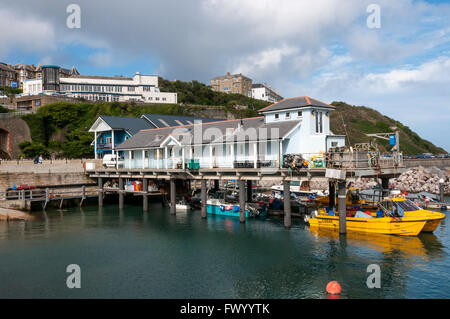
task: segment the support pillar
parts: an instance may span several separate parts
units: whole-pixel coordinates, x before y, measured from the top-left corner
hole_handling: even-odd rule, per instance
[[[143,211],[146,212],[148,211],[148,194],[147,196],[148,190],[148,180],[149,179],[145,178],[143,180],[143,193],[144,191],[143,198]]]
[[[284,224],[285,228],[289,229],[291,226],[291,201],[290,182],[288,181],[283,181],[284,201]]]
[[[329,182],[329,209],[335,211],[336,205],[336,190],[335,183],[330,181]]]
[[[207,180],[203,179],[201,181],[201,215],[203,219],[207,218],[207,196],[206,185],[206,181]]]
[[[98,180],[98,205],[99,207],[103,207],[103,178],[99,177]]]
[[[346,182],[344,181],[339,181],[338,186],[338,196],[339,216],[339,233],[342,234],[346,234],[346,186]]]
[[[440,202],[443,203],[444,203],[444,189],[445,187],[444,180],[441,178],[439,182],[440,199]]]
[[[119,178],[119,208],[122,209],[123,209],[124,205],[124,182],[123,178]]]
[[[219,180],[214,180],[214,188],[216,191],[220,189],[219,184]]]
[[[171,178],[170,181],[170,204],[171,202],[170,209],[170,213],[171,215],[175,215],[176,213],[176,188],[175,179]]]
[[[246,197],[245,190],[245,181],[243,180],[239,180],[239,195],[240,213],[240,221],[241,223],[245,223],[246,219],[245,213],[246,209],[246,200],[245,195]]]
[[[252,196],[253,192],[252,187],[252,182],[251,180],[247,180],[247,202],[251,203],[252,201]]]

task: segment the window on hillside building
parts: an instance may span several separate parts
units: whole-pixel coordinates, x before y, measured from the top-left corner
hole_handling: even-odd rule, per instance
[[[286,118],[290,118],[290,112],[287,112],[285,115]]]
[[[300,117],[302,117],[302,111],[298,111],[298,112],[297,116]]]
[[[277,113],[275,113],[275,119],[279,119],[279,114]]]

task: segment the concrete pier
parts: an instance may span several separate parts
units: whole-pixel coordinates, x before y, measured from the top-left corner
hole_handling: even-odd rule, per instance
[[[288,181],[283,181],[284,202],[284,224],[285,228],[289,229],[291,226],[291,201],[290,182]]]
[[[100,176],[98,179],[98,205],[99,207],[103,207],[103,180]]]
[[[240,214],[240,221],[241,223],[245,223],[246,221],[245,210],[246,212],[246,200],[245,185],[245,181],[243,180],[239,180],[239,194]]]
[[[149,179],[145,178],[143,180],[143,193],[144,191],[143,198],[143,211],[146,212],[148,211],[148,194],[147,196],[148,188],[148,180]]]
[[[207,194],[206,185],[206,181],[207,180],[203,179],[201,181],[201,215],[203,219],[206,219],[207,217]]]
[[[170,213],[171,215],[175,215],[176,213],[176,186],[175,179],[171,178],[173,179],[170,179]]]
[[[346,234],[347,231],[346,226],[346,182],[344,181],[339,181],[338,184],[338,196],[339,216],[339,233],[342,234]]]
[[[123,209],[122,208],[124,207],[124,182],[123,178],[119,178],[119,208]]]

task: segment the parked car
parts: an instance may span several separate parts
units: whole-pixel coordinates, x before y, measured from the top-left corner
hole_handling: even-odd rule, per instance
[[[124,163],[123,159],[119,158],[117,162],[116,161],[116,155],[110,154],[105,154],[103,158],[103,166],[106,168],[115,168],[117,164],[119,168],[120,167],[123,167]]]

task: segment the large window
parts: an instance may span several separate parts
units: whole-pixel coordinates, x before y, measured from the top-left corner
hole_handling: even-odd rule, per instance
[[[316,111],[314,112],[315,114],[316,132],[317,133],[323,133],[323,113],[321,112]]]

